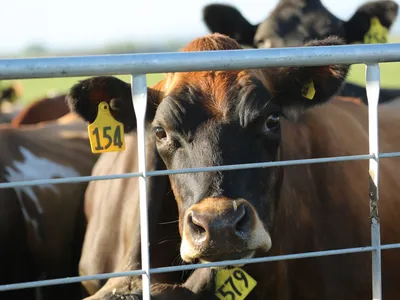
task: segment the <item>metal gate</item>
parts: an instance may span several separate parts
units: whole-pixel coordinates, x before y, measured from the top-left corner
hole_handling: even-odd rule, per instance
[[[400,243],[381,245],[380,238],[380,227],[378,209],[379,189],[378,182],[379,158],[400,157],[400,152],[388,153],[379,153],[378,142],[378,102],[380,87],[380,71],[378,63],[400,61],[400,44],[354,45],[273,49],[232,50],[199,52],[117,55],[20,59],[0,60],[0,79],[18,79],[131,74],[132,98],[137,121],[139,172],[113,175],[76,177],[54,179],[1,183],[0,188],[12,188],[48,184],[54,184],[123,178],[138,177],[140,190],[140,206],[142,270],[74,277],[4,285],[0,286],[0,291],[12,290],[108,278],[141,275],[143,280],[143,299],[150,300],[150,275],[156,273],[179,271],[206,267],[256,263],[362,252],[372,252],[372,299],[377,300],[382,298],[381,285],[381,250],[400,248]],[[369,154],[335,157],[220,166],[178,170],[169,170],[146,172],[144,119],[146,108],[147,91],[145,74],[167,72],[181,72],[211,70],[230,70],[290,66],[318,66],[332,64],[360,64],[366,64],[366,87],[368,99],[369,121]],[[349,161],[350,160],[369,160],[369,174],[371,175],[370,194],[371,246],[294,254],[192,265],[156,268],[150,269],[148,226],[146,177],[196,172],[231,170],[329,162]]]

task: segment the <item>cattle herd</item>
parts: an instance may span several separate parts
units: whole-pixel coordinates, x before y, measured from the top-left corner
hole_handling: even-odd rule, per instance
[[[168,73],[163,80],[148,88],[146,123],[146,155],[148,171],[364,154],[368,151],[368,111],[365,87],[345,82],[350,65],[328,65],[315,67],[286,67],[262,69]],[[151,267],[160,267],[365,246],[370,244],[369,192],[368,161],[356,161],[157,176],[147,178]],[[0,189],[0,285],[46,279],[141,269],[141,252],[139,206],[139,182],[137,177],[84,183],[67,183]],[[29,180],[138,172],[136,122],[129,84],[111,76],[96,76],[77,82],[66,95],[44,98],[15,113],[0,112],[1,183]],[[186,300],[221,299],[273,300],[372,299],[371,253],[361,253],[243,265],[224,268],[202,268],[191,271],[151,274],[151,298]],[[235,7],[212,3],[202,9],[203,19],[211,34],[193,39],[182,51],[236,50],[245,47],[259,48],[340,45],[358,43],[386,43],[388,33],[398,14],[398,4],[389,0],[370,1],[362,4],[348,21],[340,20],[325,8],[320,0],[281,0],[264,21],[255,25],[245,19]],[[0,292],[0,300],[31,299],[36,300],[69,299],[142,299],[141,275]],[[380,214],[382,244],[400,243],[400,183],[396,174],[400,167],[399,158],[385,158],[380,161]],[[400,122],[400,89],[381,89],[379,101],[379,138],[381,152],[400,152],[400,133],[395,128]],[[97,121],[103,112],[123,127],[125,151],[92,154],[87,126]],[[382,251],[382,290],[384,299],[400,299],[400,249]],[[13,85],[0,91],[0,101],[12,102],[22,94],[21,86]],[[109,141],[121,147],[120,134]],[[377,26],[371,35],[372,25]]]

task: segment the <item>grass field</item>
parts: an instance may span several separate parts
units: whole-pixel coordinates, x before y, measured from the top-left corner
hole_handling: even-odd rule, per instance
[[[70,87],[79,81],[88,77],[72,77],[68,78],[59,78],[39,79],[17,80],[23,84],[23,94],[22,99],[23,103],[28,103],[46,95],[49,91],[50,92],[54,91],[58,93],[64,93],[68,91]],[[147,79],[148,85],[152,85],[158,81],[163,78],[163,74],[151,74],[147,75]],[[116,76],[128,82],[130,81],[130,76],[126,75],[121,76]],[[11,84],[12,81],[5,81],[7,80],[1,82],[1,86],[5,87]]]
[[[51,91],[55,91],[59,93],[67,92],[69,88],[79,80],[80,80],[86,77],[73,77],[71,78],[62,78],[40,79],[19,80],[22,82],[24,89],[24,93],[22,97],[23,104],[25,104],[44,96]],[[381,87],[395,87],[400,88],[400,63],[380,63],[381,71]],[[365,86],[365,65],[353,65],[350,72],[348,79],[351,82],[360,84]],[[148,85],[151,85],[163,78],[163,74],[152,74],[147,75]],[[123,76],[117,76],[122,79],[129,82],[130,78],[127,74]],[[11,81],[3,81],[1,86],[8,86]]]

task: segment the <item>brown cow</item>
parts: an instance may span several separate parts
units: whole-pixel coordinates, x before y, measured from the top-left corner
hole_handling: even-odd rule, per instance
[[[48,121],[55,120],[64,116],[70,112],[70,111],[65,99],[66,95],[62,94],[54,97],[47,97],[39,99],[34,101],[14,117],[11,122],[11,126],[16,127],[25,124],[34,124],[39,123],[44,121]]]
[[[332,99],[347,75],[348,66],[330,65],[315,67],[286,67],[261,70],[215,71],[172,73],[148,90],[147,109],[147,144],[148,170],[172,169],[363,154],[368,151],[368,109],[356,103]],[[201,173],[191,173],[148,178],[149,200],[150,251],[152,267],[176,265],[182,262],[205,262],[363,246],[370,245],[370,228],[368,190],[368,161],[351,161],[345,162]],[[355,254],[246,265],[242,268],[259,283],[246,299],[251,300],[371,299],[371,258],[369,253]],[[85,211],[88,221],[80,267],[81,275],[140,268],[140,241],[137,179],[121,179],[105,182],[91,182],[86,192]],[[131,98],[130,85],[114,77],[94,77],[75,84],[68,97],[71,108],[91,123],[96,116],[98,103],[113,101],[113,117],[124,123],[126,131],[133,132],[127,139],[126,152],[102,154],[93,171],[94,175],[137,171],[136,138],[134,133],[136,124]],[[152,274],[152,299],[215,299],[214,269],[199,269],[191,273]],[[381,222],[382,243],[398,242],[400,235],[400,211],[398,171],[399,159],[382,159],[380,167]],[[93,296],[89,299],[141,299],[141,277],[111,279],[107,282],[86,282],[85,287]],[[396,127],[400,122],[400,112],[395,104],[380,105],[380,147],[382,152],[399,151],[400,134]],[[385,299],[398,299],[400,295],[397,280],[400,271],[400,257],[398,249],[382,252],[383,272],[383,295]],[[223,35],[213,34],[192,41],[183,51],[199,51],[240,49],[239,43]],[[323,40],[310,42],[308,46],[343,44],[340,40],[331,37]],[[302,90],[312,79],[316,92],[311,100],[304,97]]]
[[[0,189],[0,285],[29,281],[78,275],[78,266],[86,223],[83,212],[83,197],[87,183],[31,186],[16,188]],[[0,182],[7,182],[89,175],[97,157],[92,154],[88,142],[87,129],[83,121],[71,113],[60,120],[34,125],[25,125],[18,129],[7,125],[0,126]],[[62,299],[70,300],[82,298],[80,283],[40,288],[41,298],[35,298],[35,289],[29,289],[18,291],[0,292],[0,299],[35,299],[39,300]]]

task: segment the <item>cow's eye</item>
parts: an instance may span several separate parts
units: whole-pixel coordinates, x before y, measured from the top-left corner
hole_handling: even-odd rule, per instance
[[[280,126],[280,119],[279,115],[275,114],[274,115],[270,115],[267,119],[264,124],[264,132],[271,132],[279,130]]]
[[[161,140],[167,137],[166,130],[165,132],[164,128],[160,127],[155,127],[154,129],[156,137],[159,140]]]

